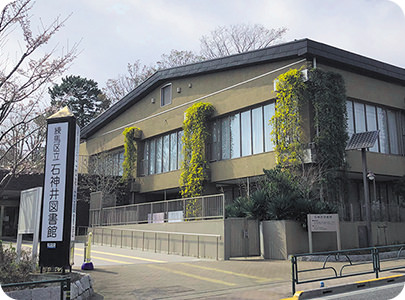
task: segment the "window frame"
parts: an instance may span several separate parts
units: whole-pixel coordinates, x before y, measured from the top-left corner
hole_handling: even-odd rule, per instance
[[[160,106],[163,107],[172,104],[173,93],[172,92],[172,83],[168,83],[164,85],[163,85],[160,90],[161,95],[160,96]],[[165,96],[164,90],[170,87],[170,101],[166,101]]]

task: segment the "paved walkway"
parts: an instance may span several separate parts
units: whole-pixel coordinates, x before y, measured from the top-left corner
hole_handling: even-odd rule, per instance
[[[94,245],[92,249],[92,259],[95,269],[91,271],[82,271],[91,274],[96,295],[92,299],[280,299],[292,296],[291,281],[291,263],[287,261],[279,261],[263,260],[259,258],[241,259],[235,259],[227,261],[221,261],[202,259],[135,250]],[[325,281],[325,286],[333,286],[363,280],[376,278],[374,274]],[[84,244],[76,244],[74,269],[79,271],[84,258]],[[306,290],[319,288],[319,282],[297,285],[297,290]],[[316,267],[320,263],[310,262],[300,262],[301,266],[307,268]],[[405,269],[394,272],[385,272],[380,276],[386,276],[405,273]],[[310,276],[319,276],[319,274],[314,274]]]

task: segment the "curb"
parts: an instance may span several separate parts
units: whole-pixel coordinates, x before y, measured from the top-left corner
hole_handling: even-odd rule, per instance
[[[281,299],[284,300],[299,300],[317,298],[324,296],[328,296],[334,294],[338,294],[343,293],[380,286],[394,283],[405,282],[405,275],[395,275],[391,276],[361,281],[353,283],[326,288],[317,289],[313,290],[305,291],[299,291],[295,293],[293,297],[289,298]]]

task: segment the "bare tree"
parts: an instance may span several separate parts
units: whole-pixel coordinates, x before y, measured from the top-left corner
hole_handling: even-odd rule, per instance
[[[118,101],[138,86],[155,72],[157,70],[151,66],[142,65],[138,59],[132,64],[128,63],[127,68],[127,74],[123,75],[121,74],[115,79],[108,79],[106,86],[103,90],[104,93],[111,102],[114,103]]]
[[[106,95],[113,103],[118,101],[138,86],[155,72],[159,70],[175,67],[230,55],[249,51],[266,47],[281,41],[281,39],[287,30],[286,28],[268,29],[262,25],[257,24],[253,25],[239,24],[226,27],[219,27],[210,33],[210,35],[201,37],[201,54],[199,55],[191,51],[185,51],[173,50],[168,54],[161,55],[161,59],[151,66],[143,65],[138,59],[135,63],[127,65],[127,75],[120,75],[115,79],[109,79],[103,91]]]
[[[203,36],[200,40],[201,54],[205,59],[212,59],[250,51],[267,47],[281,41],[281,39],[288,29],[285,28],[269,29],[259,24],[250,25],[246,24],[235,24],[237,25],[223,26],[219,27],[214,30],[208,35]]]
[[[61,75],[70,65],[76,56],[77,52],[77,44],[56,56],[57,47],[43,53],[42,49],[63,26],[66,19],[61,20],[58,16],[49,26],[44,26],[36,32],[32,31],[30,11],[33,5],[32,0],[16,0],[5,6],[0,14],[0,50],[2,54],[0,64],[0,144],[3,148],[0,152],[0,167],[7,168],[8,173],[0,181],[0,192],[11,177],[27,170],[28,166],[23,167],[24,162],[42,145],[39,139],[32,143],[27,141],[40,131],[41,126],[35,123],[43,113],[40,107],[40,100],[49,83]],[[12,33],[15,40],[15,34],[20,34],[20,52],[14,60],[7,53],[13,50],[9,40]],[[11,153],[15,153],[15,159],[10,160]]]
[[[113,103],[118,101],[138,86],[157,71],[160,70],[198,62],[203,60],[203,57],[195,54],[191,51],[187,51],[171,50],[170,54],[165,54],[161,55],[161,59],[152,66],[143,65],[139,60],[136,61],[132,64],[128,63],[127,68],[127,74],[123,75],[119,75],[116,79],[109,79],[106,84],[106,86],[103,90],[104,93]]]

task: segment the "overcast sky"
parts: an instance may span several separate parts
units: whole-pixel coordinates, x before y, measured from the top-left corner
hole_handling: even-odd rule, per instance
[[[162,54],[169,53],[171,49],[199,51],[200,43],[199,39],[202,35],[207,34],[218,26],[240,23],[258,23],[270,28],[287,27],[288,31],[284,38],[285,42],[297,39],[308,38],[405,68],[405,16],[401,7],[405,1],[372,0],[209,0],[86,0],[37,0],[32,11],[33,21],[41,19],[44,24],[49,24],[54,17],[59,16],[65,17],[71,15],[64,27],[54,38],[51,44],[58,43],[62,48],[80,41],[81,53],[67,73],[93,79],[99,83],[99,87],[104,87],[106,80],[126,72],[126,64],[138,60],[145,64],[152,64],[158,60]]]

